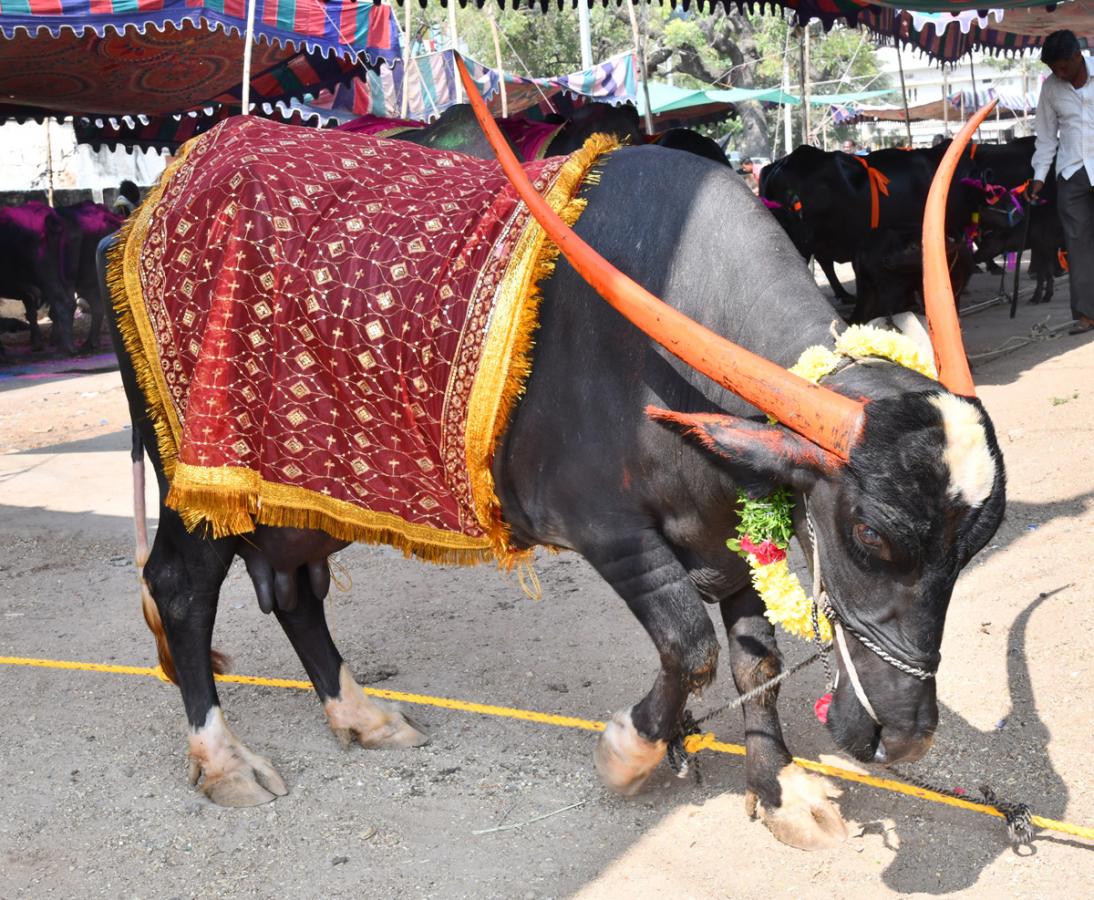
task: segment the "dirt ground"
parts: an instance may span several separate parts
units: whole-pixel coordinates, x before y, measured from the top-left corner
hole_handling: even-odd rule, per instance
[[[841,803],[853,836],[836,851],[808,854],[781,845],[744,813],[741,757],[709,753],[700,756],[701,784],[660,771],[647,792],[629,801],[609,795],[597,782],[591,759],[594,733],[423,705],[405,707],[433,736],[428,747],[405,751],[340,751],[312,694],[298,689],[223,684],[221,697],[236,733],[278,767],[292,793],[267,807],[219,809],[186,784],[184,716],[176,688],[145,676],[18,666],[0,661],[0,897],[467,897],[542,898],[873,897],[895,895],[1089,897],[1094,879],[1094,843],[1043,831],[1029,856],[1008,849],[1000,820],[846,782]],[[1094,560],[1094,339],[1064,334],[976,364],[975,375],[1007,458],[1009,499],[1006,523],[960,578],[951,606],[938,683],[942,712],[935,749],[910,771],[938,783],[974,790],[986,781],[1003,797],[1028,802],[1040,816],[1094,827],[1094,769],[1090,762],[1094,693]],[[383,548],[357,546],[339,556],[347,592],[332,591],[331,615],[340,647],[361,681],[382,688],[600,720],[640,699],[658,665],[651,644],[624,606],[577,555],[539,556],[542,601],[527,600],[516,580],[489,568],[426,567]],[[9,354],[0,374],[0,655],[148,667],[155,664],[154,645],[140,617],[133,565],[128,417],[117,374],[93,359],[82,371],[50,375],[24,348],[26,334],[4,335]],[[242,567],[236,568],[223,589],[216,639],[238,673],[296,679],[307,677],[275,622],[261,615]],[[1021,306],[1014,321],[1000,305],[964,318],[968,348],[976,356],[1068,319],[1065,280],[1051,306]],[[823,676],[815,667],[785,684],[779,706],[794,753],[849,768],[811,713]],[[729,714],[712,724],[721,740],[742,741],[740,718]],[[698,714],[731,698],[725,675],[695,708]],[[973,283],[977,296],[991,296],[998,280],[982,274]],[[787,660],[800,660],[809,649],[784,637]]]

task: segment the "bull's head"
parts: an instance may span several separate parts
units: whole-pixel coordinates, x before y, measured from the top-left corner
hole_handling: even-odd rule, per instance
[[[973,131],[992,108],[988,105],[964,127],[940,165],[927,201],[924,229],[924,295],[940,384],[897,366],[851,366],[832,378],[830,387],[813,384],[707,330],[658,300],[602,259],[555,215],[500,140],[495,145],[502,167],[529,208],[577,271],[614,307],[673,354],[778,421],[772,425],[730,415],[687,415],[655,410],[652,415],[698,439],[751,494],[763,495],[783,484],[806,500],[797,506],[799,538],[820,567],[816,573],[831,602],[836,634],[838,682],[827,722],[839,745],[860,759],[887,763],[920,757],[928,747],[938,720],[934,679],[946,610],[959,571],[994,533],[1003,515],[1005,482],[1002,459],[989,418],[976,398],[963,348],[946,263],[944,228],[946,197],[956,164]],[[481,125],[488,134],[497,130],[461,64],[457,61]]]

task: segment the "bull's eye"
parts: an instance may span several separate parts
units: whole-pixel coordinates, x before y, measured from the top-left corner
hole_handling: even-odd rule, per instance
[[[860,546],[874,556],[886,560],[891,559],[890,549],[886,540],[874,529],[863,523],[857,523],[853,529],[853,534],[856,541]]]

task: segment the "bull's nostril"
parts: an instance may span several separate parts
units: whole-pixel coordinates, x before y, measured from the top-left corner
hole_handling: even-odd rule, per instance
[[[889,758],[885,748],[884,742],[880,741],[879,742],[875,752],[874,762],[883,765],[889,764]]]

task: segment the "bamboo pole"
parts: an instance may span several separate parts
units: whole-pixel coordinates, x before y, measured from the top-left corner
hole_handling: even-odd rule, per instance
[[[654,133],[649,92],[648,87],[646,61],[644,47],[634,8],[635,0],[630,0],[627,5],[636,57],[638,65],[638,74],[643,93],[645,108],[645,124],[647,136]]]
[[[46,150],[47,148],[47,202],[50,207],[54,207],[54,179],[53,156],[52,141],[51,118],[47,116],[45,120]]]
[[[589,14],[588,0],[577,0],[577,11],[579,23],[579,38],[582,68],[587,69],[591,68],[593,64],[591,45],[591,32]],[[449,0],[450,4],[455,0]]]
[[[943,101],[943,111],[944,137],[949,137],[949,97],[948,76],[944,61],[942,64],[942,73],[943,81],[942,85]]]
[[[502,118],[508,118],[507,90],[504,71],[501,54],[500,41],[496,20],[492,10],[489,19],[495,51],[496,65],[499,77],[502,107]]]
[[[451,49],[454,54],[459,52],[458,45],[458,39],[456,15],[456,0],[448,0],[448,23]],[[455,99],[457,103],[463,103],[463,91],[461,82],[454,70],[455,94]]]
[[[908,146],[911,147],[913,142],[911,128],[910,115],[904,71],[902,61],[902,52],[899,41],[896,42],[897,58],[905,118],[907,141]]]
[[[250,111],[251,70],[254,35],[255,10],[258,0],[248,0],[246,26],[244,40],[242,76],[241,114],[248,115]]]
[[[809,144],[811,131],[808,73],[810,49],[809,42],[809,27],[804,25],[799,47],[800,89],[802,101],[802,144]]]
[[[404,0],[404,20],[403,39],[404,43],[402,59],[403,66],[402,89],[402,96],[400,117],[406,120],[409,110],[409,96],[410,88],[409,67],[411,51],[411,17],[412,5],[410,0]]]

